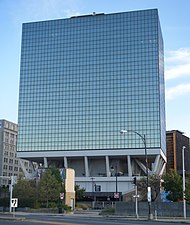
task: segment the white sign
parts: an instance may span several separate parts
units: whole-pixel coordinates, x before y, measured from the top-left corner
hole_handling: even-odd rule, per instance
[[[60,193],[60,199],[64,199],[64,193]]]
[[[148,187],[148,191],[147,196],[148,202],[151,202],[151,187]]]
[[[12,198],[11,201],[11,207],[13,208],[18,207],[18,198]]]
[[[114,192],[116,193],[114,193],[114,198],[119,198],[119,193]]]
[[[139,198],[141,196],[137,195],[132,196],[135,198]]]

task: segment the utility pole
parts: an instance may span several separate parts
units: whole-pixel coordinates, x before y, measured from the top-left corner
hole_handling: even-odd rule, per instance
[[[150,220],[152,219],[151,208],[151,187],[149,187],[149,176],[148,161],[147,151],[146,140],[146,136],[145,134],[141,134],[136,131],[130,130],[121,130],[120,133],[123,134],[129,133],[131,132],[139,136],[142,140],[144,145],[145,155],[145,163],[146,171],[146,175],[147,183],[146,181],[147,191],[147,195],[148,211],[148,219]]]
[[[138,193],[137,180],[135,176],[133,179],[133,183],[135,186],[135,195],[133,196],[135,199],[135,210],[136,218],[138,219],[139,218],[138,211],[138,200],[139,196]]]
[[[186,219],[186,206],[185,191],[185,167],[184,156],[185,148],[187,147],[183,146],[182,151],[182,157],[183,171],[183,207],[184,215],[184,219]]]
[[[95,204],[94,191],[94,179],[96,178],[91,177],[92,183],[92,199],[93,197],[92,204],[92,208],[94,209],[95,208]]]

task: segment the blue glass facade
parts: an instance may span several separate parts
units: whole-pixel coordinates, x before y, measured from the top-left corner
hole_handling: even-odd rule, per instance
[[[134,130],[147,136],[147,149],[161,148],[165,154],[165,127],[163,49],[163,44],[157,9],[139,11],[111,14],[103,14],[64,19],[23,24],[20,75],[19,113],[18,123],[19,127],[17,152],[35,151],[104,150],[108,150],[144,148],[142,140],[135,135],[131,134],[125,137],[118,132],[122,129]]]

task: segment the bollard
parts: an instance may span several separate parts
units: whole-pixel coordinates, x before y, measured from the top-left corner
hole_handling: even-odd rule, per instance
[[[155,210],[155,220],[157,220],[157,210]]]

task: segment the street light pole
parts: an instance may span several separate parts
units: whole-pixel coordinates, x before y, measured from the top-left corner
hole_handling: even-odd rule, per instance
[[[118,193],[118,186],[117,175],[118,177],[117,170],[117,165],[115,166],[116,170],[115,172],[116,182],[116,193]]]
[[[92,205],[93,210],[95,206],[95,201],[94,188],[94,179],[96,178],[91,177],[92,183],[92,199],[93,197],[92,204]]]
[[[138,188],[136,183],[135,188],[135,206],[136,216],[137,220],[139,218],[138,211],[138,196],[139,198],[138,192]]]
[[[118,178],[117,180],[118,176],[117,166],[116,164],[115,169],[114,169],[113,165],[111,168],[111,172],[114,172],[115,171],[115,175],[116,181],[115,183],[116,187],[115,185],[116,191],[116,196],[115,194],[116,199],[120,199],[118,197]]]
[[[184,215],[184,219],[186,219],[186,206],[185,191],[185,167],[184,156],[184,152],[186,147],[184,146],[183,145],[182,152],[182,157],[183,171],[183,205]]]
[[[151,219],[151,212],[150,208],[151,204],[151,188],[149,186],[149,177],[148,164],[147,149],[146,142],[146,138],[145,134],[143,135],[135,131],[131,130],[121,130],[120,133],[123,134],[131,132],[134,133],[140,137],[143,142],[145,151],[145,159],[146,173],[147,183],[146,181],[147,185],[146,184],[147,188],[147,194],[148,210],[148,219]]]

